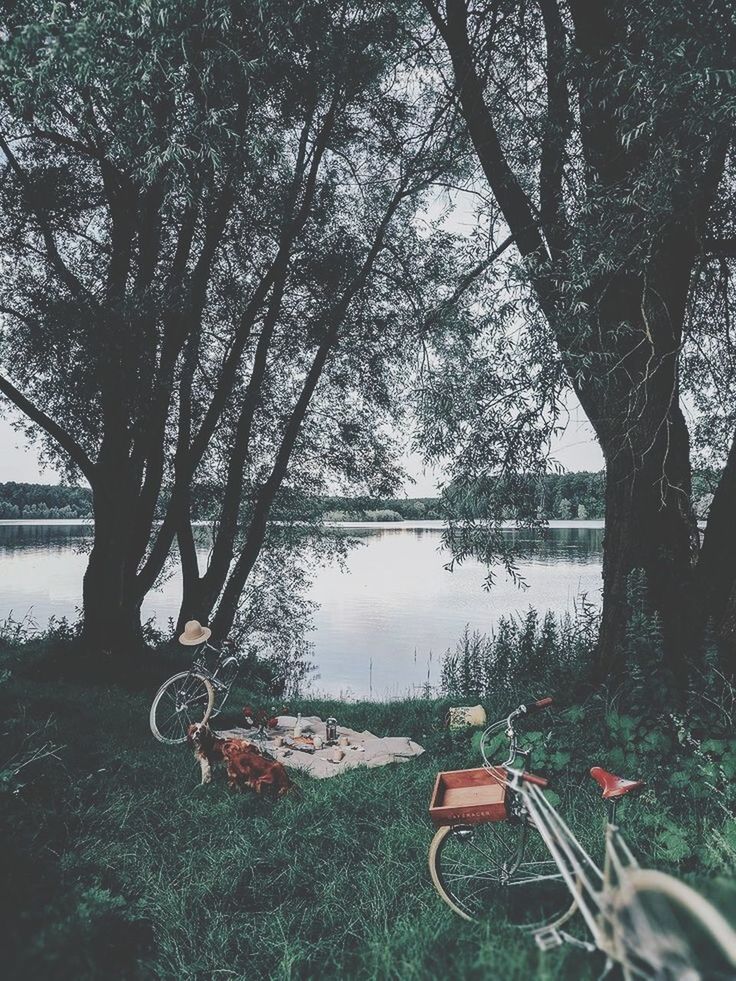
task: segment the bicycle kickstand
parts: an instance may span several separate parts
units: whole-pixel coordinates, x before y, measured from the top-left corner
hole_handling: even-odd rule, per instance
[[[598,948],[594,943],[580,939],[571,935],[564,931],[559,931],[559,933],[564,942],[590,953],[595,952]]]
[[[564,931],[553,927],[539,930],[534,935],[537,946],[543,951],[551,950],[566,943],[590,953],[594,952],[598,949],[596,945],[588,941],[582,940]]]

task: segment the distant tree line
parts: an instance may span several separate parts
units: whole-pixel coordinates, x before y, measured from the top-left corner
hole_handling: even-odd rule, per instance
[[[605,472],[580,471],[567,473],[552,473],[528,478],[529,492],[534,498],[537,517],[542,520],[602,520],[605,515]],[[308,508],[301,504],[305,516],[321,513],[326,520],[345,521],[437,520],[447,518],[452,499],[451,495],[444,500],[438,497],[406,498],[381,498],[370,496],[325,496],[318,498],[318,507]],[[693,505],[698,519],[706,519],[718,476],[714,471],[696,471],[693,476]],[[519,516],[507,503],[494,518],[513,520]],[[472,518],[484,518],[490,516],[480,511],[481,504]]]
[[[530,480],[530,491],[535,496],[537,517],[547,520],[582,520],[603,518],[605,506],[605,474],[601,472],[579,472],[562,474],[549,474]],[[322,499],[327,509],[324,515],[328,520],[433,520],[447,517],[447,501],[443,502],[438,498],[327,497]],[[503,505],[501,513],[491,516],[503,520],[513,520],[517,516],[510,505]],[[480,518],[488,516],[478,512],[472,517]]]
[[[92,502],[90,489],[83,487],[12,482],[0,483],[0,519],[39,519],[88,518],[92,516]]]
[[[309,503],[302,499],[276,518],[296,519],[319,516],[332,521],[366,521],[437,520],[447,516],[439,498],[380,498],[369,496],[323,496]],[[534,478],[538,518],[548,520],[574,520],[603,519],[605,510],[605,473],[582,471]],[[9,482],[0,484],[0,519],[26,518],[84,518],[92,516],[92,502],[90,489],[84,487]],[[695,474],[693,480],[693,499],[697,517],[705,520],[711,500],[713,475],[703,471]],[[197,520],[211,520],[209,488],[201,487],[192,491],[193,517]],[[507,505],[500,517],[505,520],[512,520],[516,517]]]
[[[340,521],[367,521],[436,520],[443,517],[438,498],[396,498],[348,497],[332,496],[321,499],[321,504],[325,509],[322,516],[327,520]]]

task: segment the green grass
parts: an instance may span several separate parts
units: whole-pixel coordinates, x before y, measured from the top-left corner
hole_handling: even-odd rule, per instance
[[[4,973],[8,978],[279,979],[584,978],[597,977],[601,964],[570,948],[543,953],[502,922],[467,925],[445,908],[432,889],[427,870],[427,851],[433,832],[426,810],[436,771],[477,764],[470,733],[451,736],[440,725],[448,703],[423,699],[374,705],[307,700],[291,707],[380,734],[409,734],[428,749],[418,760],[317,782],[297,775],[298,790],[279,803],[227,791],[222,775],[209,787],[199,787],[199,770],[187,749],[161,746],[149,734],[147,715],[153,688],[136,692],[75,681],[28,679],[17,651],[2,682],[3,758],[17,758],[3,767],[1,875],[5,884],[0,915],[5,928]],[[657,756],[624,761],[643,766],[652,785],[638,801],[627,802],[620,814],[628,839],[642,859],[696,881],[725,903],[734,897],[724,886],[736,856],[731,827],[719,801],[698,804],[672,782]],[[614,706],[593,697],[581,717],[563,706],[545,721],[543,739],[553,726],[560,737],[539,748],[570,824],[596,856],[600,852],[601,805],[586,767],[620,751],[629,737],[607,722]],[[58,749],[13,775],[18,760],[49,743]],[[243,692],[233,695],[236,708],[247,700]],[[490,714],[507,707],[487,700]],[[543,693],[527,691],[518,700]]]

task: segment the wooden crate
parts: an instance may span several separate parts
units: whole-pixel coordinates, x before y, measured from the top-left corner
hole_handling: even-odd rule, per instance
[[[456,824],[476,824],[503,820],[507,819],[505,773],[502,768],[497,768],[498,776],[492,774],[484,768],[441,772],[437,775],[429,809],[430,817],[436,826]]]

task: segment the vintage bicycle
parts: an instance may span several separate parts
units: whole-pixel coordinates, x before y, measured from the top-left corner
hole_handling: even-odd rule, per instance
[[[240,660],[225,644],[220,649],[209,643],[211,632],[196,621],[190,621],[179,639],[182,644],[196,648],[190,669],[178,673],[167,679],[157,692],[151,706],[149,720],[152,733],[160,741],[167,744],[179,744],[186,740],[189,726],[194,723],[207,722],[221,712],[239,672]]]
[[[688,981],[736,979],[736,933],[718,910],[688,885],[662,872],[641,868],[623,839],[616,823],[616,808],[623,796],[641,789],[643,781],[626,780],[595,766],[590,773],[602,789],[607,811],[605,826],[605,860],[601,870],[544,794],[547,780],[526,771],[532,751],[520,747],[516,732],[516,721],[551,705],[551,697],[518,708],[485,730],[480,741],[482,768],[438,774],[429,813],[437,827],[429,852],[430,873],[437,892],[454,912],[468,921],[504,912],[511,923],[532,935],[540,949],[549,950],[567,942],[587,952],[600,951],[606,958],[603,975],[619,964],[626,981],[639,978]],[[504,729],[510,746],[507,760],[498,766],[488,760],[487,745]],[[586,928],[582,937],[569,932],[573,918]]]

